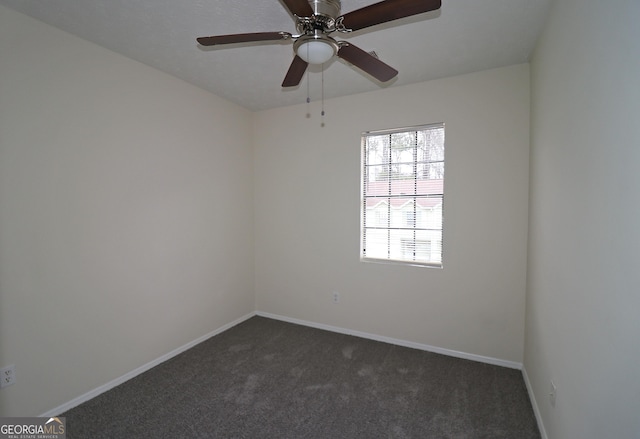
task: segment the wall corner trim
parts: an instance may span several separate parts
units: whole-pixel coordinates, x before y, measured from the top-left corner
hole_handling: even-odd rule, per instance
[[[530,400],[536,419],[537,423],[542,439],[549,439],[545,429],[543,421],[533,390],[532,386],[525,368],[523,365],[522,370],[523,377]]]

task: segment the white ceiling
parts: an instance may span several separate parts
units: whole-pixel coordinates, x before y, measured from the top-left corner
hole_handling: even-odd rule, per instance
[[[520,63],[527,62],[545,21],[551,0],[443,0],[441,10],[371,27],[351,34],[333,33],[335,39],[348,41],[367,51],[375,51],[381,60],[399,70],[398,77],[386,84],[382,84],[336,57],[325,66],[324,76],[319,66],[311,66],[298,88],[284,89],[281,84],[293,57],[291,41],[203,48],[196,43],[196,37],[222,34],[273,31],[296,33],[293,19],[280,0],[1,0],[1,4],[201,87],[251,110],[259,110],[306,102],[308,88],[312,101],[321,99],[321,85],[324,79],[324,97],[330,98]],[[342,0],[342,14],[376,2],[372,0]]]

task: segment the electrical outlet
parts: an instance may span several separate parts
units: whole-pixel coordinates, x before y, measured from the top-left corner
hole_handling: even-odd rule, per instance
[[[16,383],[15,366],[11,365],[4,368],[0,369],[0,388],[3,388],[12,385]]]
[[[556,403],[557,391],[557,387],[552,380],[550,383],[550,394],[549,392],[550,405],[555,408]]]
[[[340,297],[339,292],[335,292],[334,290],[332,298],[333,303],[339,303],[340,299]]]

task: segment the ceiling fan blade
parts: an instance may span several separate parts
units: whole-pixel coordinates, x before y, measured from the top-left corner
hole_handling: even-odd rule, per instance
[[[285,40],[292,38],[292,34],[285,32],[261,32],[259,33],[251,33],[235,34],[201,37],[197,38],[198,43],[204,46],[210,46],[228,44],[251,42]]]
[[[441,6],[441,0],[385,0],[348,13],[340,17],[345,28],[353,31],[394,20],[439,9]]]
[[[350,43],[341,43],[337,56],[356,66],[380,81],[385,82],[390,80],[398,74],[398,71],[365,51]]]
[[[283,4],[284,3],[293,15],[300,17],[311,17],[314,13],[312,8],[307,0],[283,0]]]
[[[296,55],[293,60],[282,84],[282,87],[292,87],[297,86],[300,82],[307,68],[308,63]]]

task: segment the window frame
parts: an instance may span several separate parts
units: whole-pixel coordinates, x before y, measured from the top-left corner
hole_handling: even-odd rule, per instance
[[[361,138],[360,163],[361,167],[360,181],[361,185],[360,192],[360,261],[365,262],[405,265],[434,268],[443,268],[444,250],[443,246],[444,224],[444,194],[445,158],[445,123],[432,123],[408,127],[366,131],[362,133]],[[390,174],[394,164],[402,166],[410,163],[394,162],[392,156],[391,135],[401,133],[415,134],[416,138],[411,165],[413,169],[412,177],[407,180],[414,182],[415,192],[409,195],[401,194],[392,194],[391,185],[395,181]],[[367,162],[367,141],[369,137],[389,135],[389,153],[388,160],[382,161],[383,166],[387,166],[387,172],[390,189],[387,195],[372,194],[367,192],[368,183],[370,183],[368,169],[379,165]],[[405,258],[396,254],[393,258],[391,248],[393,240],[392,231],[413,231],[412,241],[414,246],[427,242],[415,232],[423,231],[434,232],[438,235],[428,240],[432,256],[434,247],[439,253],[439,261],[433,261],[415,260],[417,253],[413,253],[413,259]],[[420,160],[418,156],[418,132],[441,128],[443,132],[441,159],[435,160]],[[412,201],[414,205],[413,216],[413,227],[392,227],[391,199],[401,200],[405,198]],[[439,193],[428,193],[417,189],[420,174],[419,165],[430,168],[434,163],[441,167],[442,178],[432,180],[441,180]],[[439,228],[422,228],[418,226],[420,216],[427,215],[426,211],[417,211],[418,198],[440,197],[440,205],[429,208],[432,212],[439,208]],[[387,232],[387,257],[366,255],[367,233],[373,230],[382,230]],[[371,218],[373,227],[367,221],[367,199],[385,198],[387,199],[388,219],[386,227],[380,227],[375,218]],[[399,239],[402,255],[404,251],[402,246],[406,240],[405,236]],[[400,216],[404,222],[406,211],[400,211]]]

